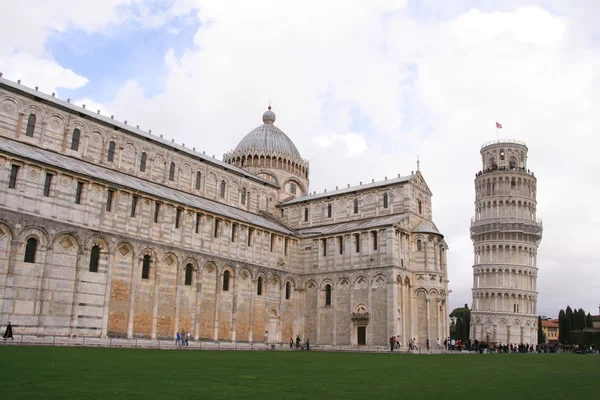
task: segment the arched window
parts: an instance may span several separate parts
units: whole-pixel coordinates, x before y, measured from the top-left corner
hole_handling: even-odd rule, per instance
[[[189,262],[186,266],[185,271],[185,285],[188,286],[192,285],[192,281],[193,265],[190,263]]]
[[[331,306],[331,291],[332,293],[331,285],[327,284],[325,287],[325,306]]]
[[[288,300],[290,299],[291,295],[291,286],[290,282],[287,282],[286,284],[285,299]]]
[[[74,129],[72,137],[71,150],[78,151],[80,139],[80,130],[78,129]]]
[[[28,121],[26,131],[26,136],[33,137],[34,133],[35,126],[36,122],[36,118],[35,114],[30,114],[28,118]]]
[[[115,145],[116,146],[114,141],[111,141],[109,144],[108,152],[107,157],[107,161],[110,162],[114,162],[115,149]]]
[[[503,150],[501,150],[500,153],[500,160],[503,161],[505,160],[505,154]]]
[[[147,159],[147,154],[146,152],[142,152],[140,162],[140,168],[139,166],[140,172],[145,172]]]
[[[417,240],[417,251],[422,251],[422,244],[421,240]]]
[[[242,188],[241,197],[241,204],[244,205],[246,204],[246,194],[247,196],[246,188]]]
[[[511,179],[511,189],[517,188],[516,187],[516,180],[513,176]]]
[[[330,202],[327,207],[327,214],[328,218],[331,218],[332,216],[332,206]]]
[[[263,278],[261,277],[259,277],[257,283],[257,295],[260,296],[262,295],[263,283]]]
[[[92,247],[91,251],[89,269],[90,272],[98,272],[98,268],[100,255],[100,246],[96,245]]]
[[[353,202],[354,210],[354,214],[357,214],[358,212],[358,198],[355,198]]]
[[[37,239],[33,238],[29,238],[26,243],[24,262],[29,263],[35,263],[36,252],[38,243]]]
[[[170,163],[169,175],[169,179],[170,181],[174,181],[175,173],[175,163],[173,162]]]
[[[304,212],[304,221],[307,222],[308,220],[309,212],[308,207],[305,207]]]
[[[383,208],[388,208],[388,195],[389,194],[385,193],[383,195]]]
[[[195,185],[195,189],[198,190],[200,189],[201,181],[201,173],[202,172],[198,171],[196,173]]]
[[[224,180],[222,180],[220,184],[220,197],[223,198],[225,197],[225,185],[226,185]]]
[[[149,279],[150,269],[151,256],[150,255],[146,255],[143,257],[142,274],[142,279]]]
[[[230,273],[227,269],[223,274],[223,281],[222,290],[225,291],[229,291],[229,287]]]
[[[418,213],[421,214],[422,214],[422,204],[421,200],[418,200]]]

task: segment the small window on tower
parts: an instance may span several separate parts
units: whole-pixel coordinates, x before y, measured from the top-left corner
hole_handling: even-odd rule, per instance
[[[291,183],[290,186],[290,193],[291,193],[295,195],[297,191],[297,187],[295,183]]]

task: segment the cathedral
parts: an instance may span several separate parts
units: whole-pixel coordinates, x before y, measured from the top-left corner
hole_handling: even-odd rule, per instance
[[[432,193],[420,172],[318,193],[309,191],[310,167],[290,138],[275,125],[276,117],[270,106],[262,117],[262,124],[242,137],[237,147],[220,160],[102,114],[6,79],[0,75],[0,326],[11,322],[17,334],[168,339],[181,330],[192,333],[194,340],[277,343],[299,336],[319,345],[386,345],[390,337],[398,335],[404,348],[413,337],[421,347],[448,336],[447,245],[432,219]]]

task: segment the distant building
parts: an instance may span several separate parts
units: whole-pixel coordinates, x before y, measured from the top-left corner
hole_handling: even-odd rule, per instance
[[[558,344],[559,332],[559,327],[558,320],[557,319],[553,320],[546,320],[542,321],[542,329],[545,335],[546,339],[546,343],[551,344]]]

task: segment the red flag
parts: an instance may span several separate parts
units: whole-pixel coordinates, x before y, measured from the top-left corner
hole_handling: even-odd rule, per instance
[[[502,129],[502,125],[496,121],[496,128]]]

